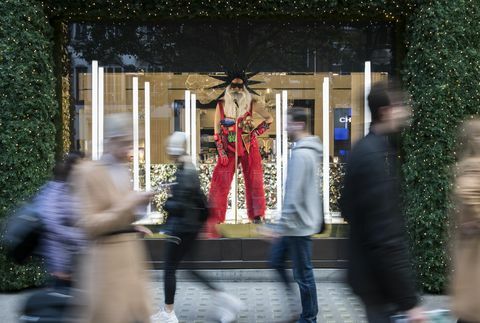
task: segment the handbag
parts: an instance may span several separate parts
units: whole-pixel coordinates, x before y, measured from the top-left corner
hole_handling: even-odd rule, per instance
[[[29,204],[16,211],[7,223],[6,229],[4,234],[3,243],[7,256],[11,258],[16,264],[22,264],[33,255],[39,244],[43,229],[43,224],[40,215],[32,204]]]

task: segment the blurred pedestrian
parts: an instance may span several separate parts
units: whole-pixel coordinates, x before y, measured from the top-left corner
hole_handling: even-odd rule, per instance
[[[397,142],[397,136],[408,123],[410,110],[400,102],[391,102],[392,92],[388,92],[385,84],[374,84],[368,97],[368,102],[372,118],[369,134],[357,142],[350,155],[347,165],[341,200],[342,215],[348,220],[350,227],[350,235],[348,245],[348,283],[365,304],[368,321],[372,323],[390,322],[390,316],[405,312],[411,322],[424,322],[425,317],[420,307],[413,270],[411,264],[407,241],[405,221],[403,217],[400,188],[400,173]]]
[[[480,322],[480,207],[480,119],[473,119],[465,122],[461,130],[461,150],[455,182],[454,193],[456,205],[455,232],[453,255],[453,274],[451,282],[452,302],[452,309],[456,316],[460,318],[458,322]]]
[[[312,246],[311,235],[318,233],[322,229],[323,221],[322,196],[322,178],[321,173],[323,148],[319,138],[311,135],[308,130],[308,114],[303,108],[293,108],[288,111],[287,133],[294,142],[291,158],[288,163],[288,167],[284,201],[282,208],[282,214],[278,225],[273,226],[270,233],[266,229],[265,233],[274,236],[270,259],[271,265],[277,271],[282,281],[289,290],[290,282],[285,269],[287,256],[291,259],[293,266],[293,276],[299,287],[302,307],[302,312],[299,319],[295,318],[295,322],[316,322],[318,310],[316,287],[311,260]]]
[[[197,171],[186,152],[187,136],[182,132],[175,132],[167,139],[166,151],[170,158],[175,162],[177,169],[175,176],[176,182],[171,189],[171,194],[165,204],[164,208],[168,215],[166,226],[169,237],[166,241],[164,283],[165,307],[152,317],[153,323],[178,323],[174,310],[174,301],[176,289],[176,272],[181,262],[187,254],[194,258],[198,236],[208,216],[208,210],[207,199],[201,189]],[[214,293],[213,305],[215,306],[210,314],[210,319],[222,322],[234,322],[242,305],[240,301],[232,296],[223,292],[212,284],[202,275],[198,271],[190,270],[191,274]]]
[[[78,218],[77,209],[75,205],[70,175],[73,169],[84,157],[82,153],[78,152],[68,153],[62,161],[57,162],[54,168],[54,178],[43,186],[35,199],[35,203],[39,214],[44,225],[40,246],[40,253],[45,262],[46,268],[51,277],[51,284],[55,287],[71,287],[75,265],[85,243],[85,237],[83,231],[77,226]]]
[[[145,206],[151,200],[151,193],[133,192],[128,165],[132,142],[132,120],[127,114],[113,114],[105,117],[105,152],[99,161],[85,162],[77,168],[75,175],[75,187],[80,203],[80,223],[90,240],[89,251],[84,261],[85,276],[83,276],[88,304],[84,315],[87,323],[150,323],[151,298],[148,292],[148,283],[146,269],[146,251],[143,242],[139,240],[139,235],[132,223],[137,220],[136,211],[139,206]]]

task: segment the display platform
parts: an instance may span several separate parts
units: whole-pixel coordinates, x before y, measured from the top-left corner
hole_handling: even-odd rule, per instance
[[[251,224],[225,224],[220,226],[220,231],[225,238],[217,239],[199,239],[195,259],[188,255],[180,268],[215,269],[262,269],[269,268],[268,261],[271,243],[267,240],[260,237],[257,232],[257,225]],[[347,225],[327,225],[325,233],[313,236],[312,243],[312,263],[315,268],[346,268],[346,259]],[[145,239],[150,256],[153,269],[162,269],[165,245],[169,243],[164,236],[158,235]]]

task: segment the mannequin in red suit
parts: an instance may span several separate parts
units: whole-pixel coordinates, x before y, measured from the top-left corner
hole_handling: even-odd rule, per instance
[[[227,206],[227,200],[235,170],[235,147],[237,147],[238,165],[241,165],[245,182],[245,194],[248,216],[252,222],[259,223],[263,220],[266,206],[264,189],[262,163],[257,137],[267,131],[273,120],[272,116],[252,98],[242,78],[234,78],[226,90],[223,99],[219,100],[216,107],[215,120],[215,141],[218,153],[218,160],[212,176],[209,197],[210,206],[209,227],[210,236],[216,236],[215,224],[224,223]],[[259,114],[264,120],[255,127],[253,123],[253,112]]]

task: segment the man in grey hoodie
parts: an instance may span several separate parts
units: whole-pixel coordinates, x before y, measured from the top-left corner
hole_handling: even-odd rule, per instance
[[[294,108],[289,109],[287,129],[288,134],[295,143],[292,152],[288,165],[286,186],[281,218],[274,232],[275,239],[271,251],[271,266],[276,269],[285,285],[290,289],[290,283],[285,268],[285,262],[288,254],[293,264],[293,272],[294,278],[299,287],[302,306],[302,312],[297,322],[315,322],[318,311],[316,288],[311,261],[311,235],[320,232],[323,228],[322,191],[321,187],[322,179],[321,173],[322,161],[322,145],[318,137],[312,136],[307,129],[307,113],[304,109]]]

